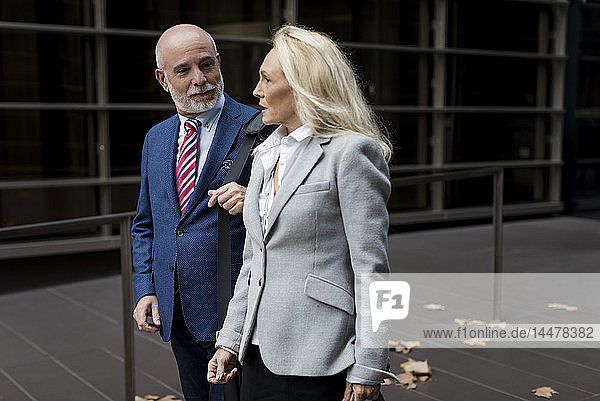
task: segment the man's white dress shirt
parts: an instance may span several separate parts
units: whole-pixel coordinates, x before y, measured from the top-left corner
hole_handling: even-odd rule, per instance
[[[197,146],[196,181],[197,183],[208,155],[209,150],[211,146],[219,119],[225,103],[225,98],[222,94],[215,107],[199,115],[195,118],[199,123],[198,142]],[[178,139],[178,149],[177,158],[175,162],[176,168],[186,133],[184,123],[190,118],[179,115],[180,125]]]

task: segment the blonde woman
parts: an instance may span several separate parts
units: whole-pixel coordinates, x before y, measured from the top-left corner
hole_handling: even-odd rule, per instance
[[[256,150],[244,205],[244,221],[247,231],[243,265],[223,328],[219,331],[216,345],[219,349],[209,364],[208,380],[213,383],[225,383],[236,373],[235,364],[237,359],[243,363],[241,401],[275,400],[379,400],[379,387],[388,365],[387,349],[360,348],[356,342],[357,315],[361,313],[355,298],[355,277],[360,273],[388,273],[387,247],[388,215],[386,205],[391,189],[387,164],[391,157],[391,149],[388,139],[380,129],[358,86],[355,75],[338,46],[324,34],[293,26],[283,26],[273,36],[273,48],[267,55],[259,71],[259,81],[253,93],[259,99],[264,124],[280,126]]]

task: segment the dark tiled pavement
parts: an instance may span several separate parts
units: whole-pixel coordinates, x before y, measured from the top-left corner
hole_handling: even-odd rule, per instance
[[[21,290],[27,285],[13,281],[20,292],[7,292],[4,285],[0,299],[0,401],[53,401],[124,400],[120,302],[120,279],[117,275],[64,284],[57,284],[55,280],[36,279],[35,289]],[[414,359],[427,359],[433,370],[432,379],[411,391],[393,386],[385,387],[386,400],[486,400],[539,400],[529,392],[533,387],[550,386],[561,393],[554,399],[574,401],[600,400],[600,351],[595,349],[422,349],[416,348],[408,355]],[[506,272],[600,272],[600,220],[555,216],[554,218],[506,223],[504,233],[505,237],[504,258]],[[394,272],[491,272],[492,232],[488,225],[393,234],[390,238],[390,259]],[[136,333],[137,394],[181,395],[175,363],[168,344],[163,343],[158,336]],[[407,356],[393,353],[392,370],[397,371]],[[21,261],[17,264],[3,263],[2,270],[24,266],[28,263]],[[33,270],[23,275],[8,274],[14,279],[26,280]],[[85,259],[72,257],[68,263],[87,264]]]

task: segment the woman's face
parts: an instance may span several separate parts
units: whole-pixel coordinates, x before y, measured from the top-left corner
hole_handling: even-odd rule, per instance
[[[274,49],[268,53],[259,70],[259,81],[252,94],[260,99],[259,105],[263,107],[262,114],[263,123],[267,125],[273,125],[278,124],[283,125],[291,132],[302,125],[296,113],[295,100],[292,90],[282,70],[277,53]]]

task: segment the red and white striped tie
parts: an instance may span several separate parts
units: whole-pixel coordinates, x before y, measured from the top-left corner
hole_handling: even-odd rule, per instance
[[[184,124],[186,134],[182,145],[176,169],[176,185],[181,213],[183,213],[194,190],[195,180],[196,159],[198,130],[198,121],[193,119],[188,119]]]

